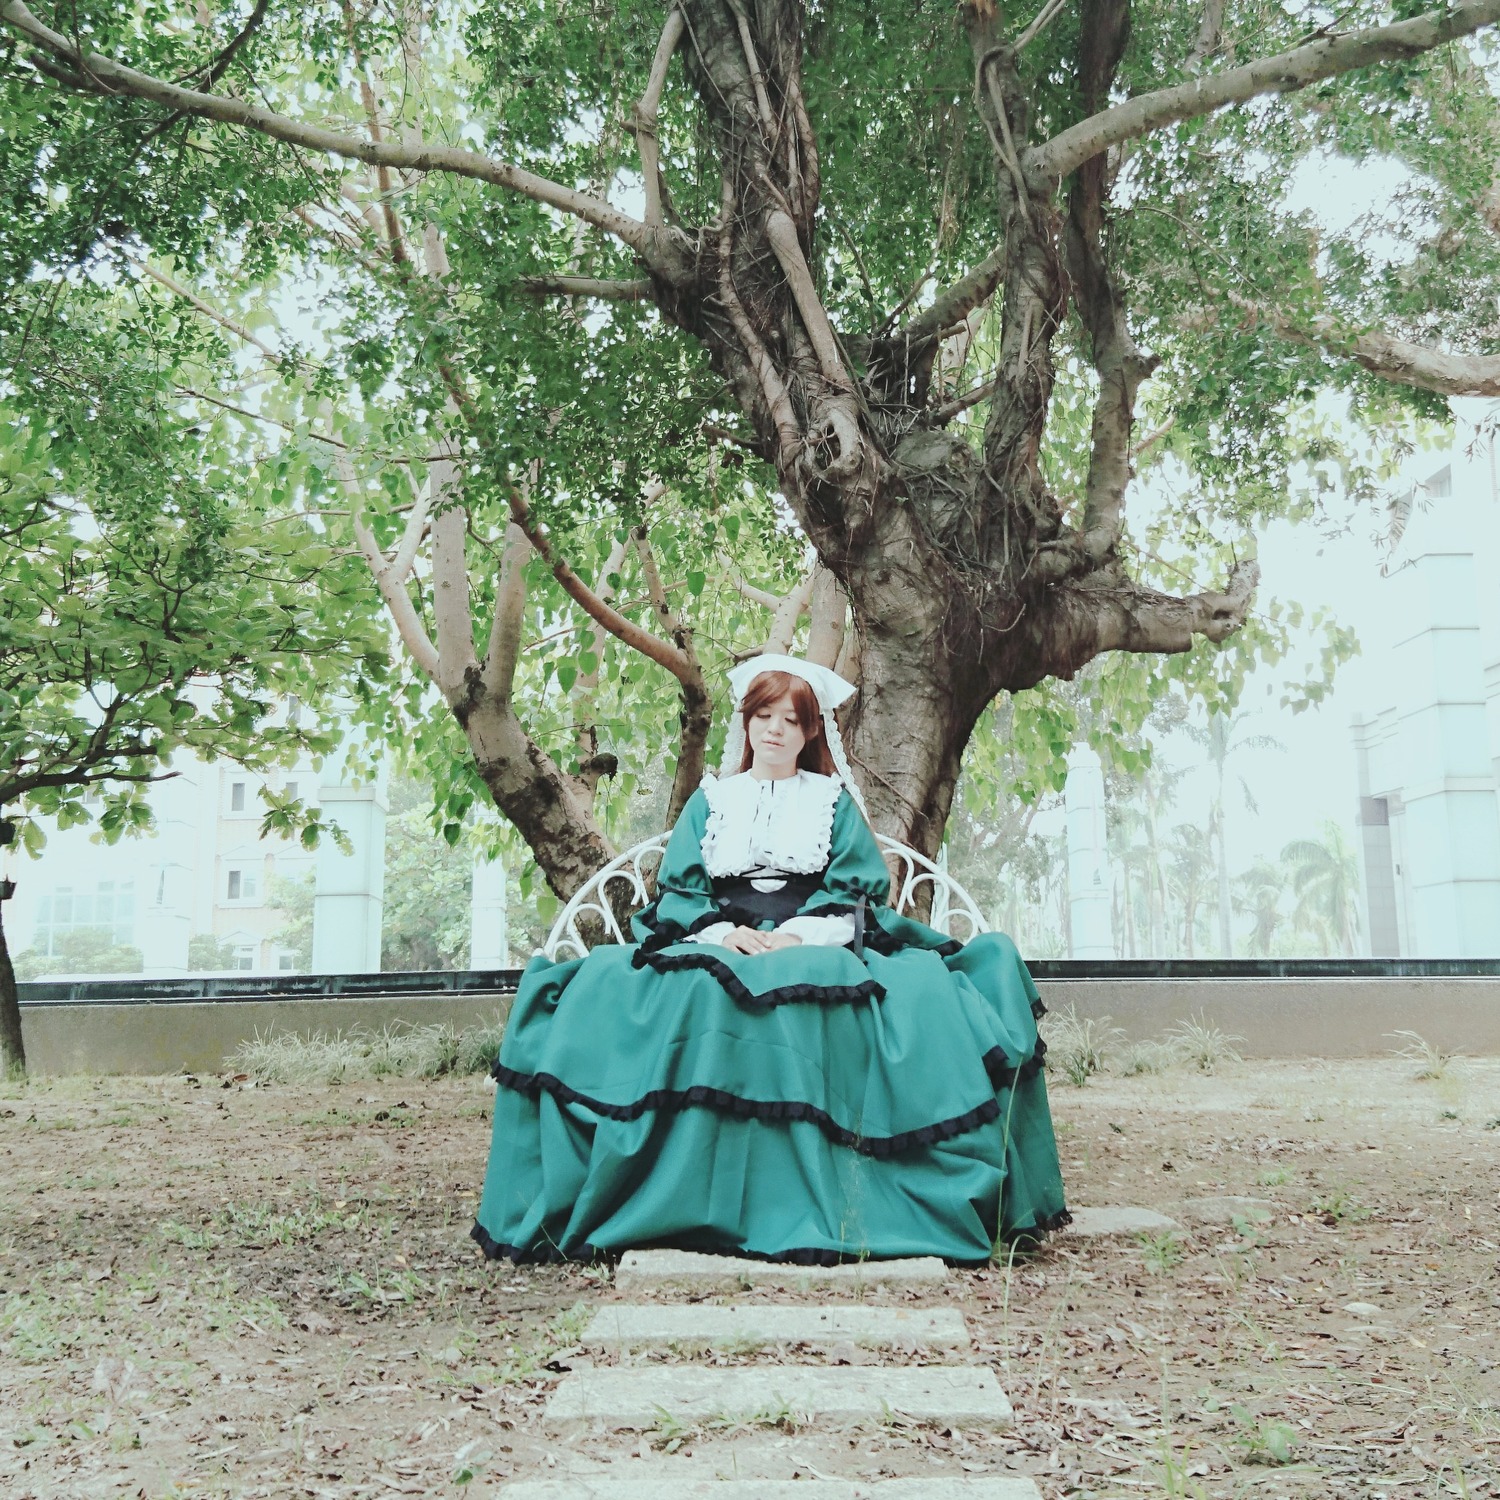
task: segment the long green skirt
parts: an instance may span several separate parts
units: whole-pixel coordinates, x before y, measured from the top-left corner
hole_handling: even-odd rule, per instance
[[[590,1259],[629,1248],[665,1246],[811,1263],[926,1254],[965,1264],[986,1261],[1000,1239],[1037,1236],[1067,1220],[1035,1021],[1041,1010],[1035,987],[1009,938],[986,933],[953,953],[886,944],[890,952],[800,945],[748,957],[717,946],[676,943],[643,957],[637,945],[600,946],[583,959],[557,963],[536,956],[525,971],[499,1056],[491,1154],[473,1236],[490,1257],[516,1260]]]

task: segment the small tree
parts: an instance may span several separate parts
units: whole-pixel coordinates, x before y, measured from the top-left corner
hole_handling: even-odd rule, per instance
[[[0,345],[17,380],[11,400],[0,400],[0,811],[8,812],[24,850],[39,856],[46,838],[37,817],[50,814],[62,828],[91,823],[106,842],[151,827],[147,785],[170,776],[175,752],[226,758],[260,771],[335,744],[334,693],[385,668],[383,632],[354,581],[354,562],[338,559],[293,503],[275,452],[249,445],[209,400],[185,397],[192,341],[119,339],[93,303],[87,326],[74,329],[60,310],[45,329],[23,332],[0,324]],[[15,975],[0,923],[0,1062],[11,1073],[25,1069]],[[296,805],[272,799],[262,830],[318,837],[319,824]],[[303,706],[299,715],[272,717],[278,703],[294,695]]]

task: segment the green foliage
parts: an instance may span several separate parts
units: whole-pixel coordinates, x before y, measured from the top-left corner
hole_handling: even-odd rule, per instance
[[[467,844],[450,844],[433,829],[424,788],[400,778],[391,785],[391,812],[387,820],[381,966],[383,970],[428,970],[465,968],[468,963],[472,854]]]
[[[0,39],[0,538],[0,623],[20,644],[0,649],[0,767],[76,756],[107,702],[126,752],[96,764],[113,780],[98,825],[111,838],[147,820],[133,775],[157,775],[176,746],[263,763],[327,743],[324,707],[346,685],[355,716],[433,782],[437,834],[456,850],[468,831],[509,858],[529,900],[536,871],[512,833],[477,815],[491,798],[453,716],[406,659],[389,667],[333,462],[346,453],[376,542],[392,547],[450,397],[444,373],[462,371],[472,602],[482,651],[510,494],[520,475],[559,555],[597,586],[619,532],[647,519],[663,576],[716,685],[718,668],[764,636],[766,618],[732,579],[784,590],[805,558],[764,463],[702,434],[740,419],[696,341],[640,303],[560,308],[528,287],[539,274],[637,275],[632,257],[608,238],[504,190],[430,172],[398,183],[401,217],[441,233],[452,269],[441,284],[372,256],[375,231],[352,209],[336,228],[316,205],[371,197],[362,169],[128,98],[64,91],[37,72],[7,30]],[[1494,101],[1471,50],[1461,45],[1165,128],[1122,150],[1108,239],[1136,338],[1163,361],[1141,394],[1140,440],[1121,554],[1134,581],[1175,594],[1221,582],[1252,529],[1276,517],[1319,522],[1337,505],[1379,505],[1398,461],[1443,412],[1433,398],[1266,331],[1231,292],[1289,316],[1491,350],[1500,243],[1485,223],[1493,167]],[[568,183],[633,191],[637,152],[624,122],[644,85],[662,23],[661,5],[433,7],[420,87],[406,88],[395,12],[318,3],[273,6],[222,84],[290,114],[347,124],[364,118],[350,46],[387,78],[388,131],[487,149]],[[831,0],[806,15],[804,85],[823,178],[813,272],[854,363],[892,310],[955,278],[992,249],[1000,232],[993,149],[973,107],[973,60],[960,6],[928,0],[895,8]],[[980,824],[1015,803],[1016,822],[975,834],[1039,865],[1023,811],[1062,787],[1065,750],[1081,735],[1123,776],[1148,768],[1147,720],[1163,703],[1233,710],[1252,671],[1277,668],[1285,707],[1315,706],[1357,643],[1311,602],[1276,599],[1274,578],[1243,632],[1174,657],[1113,656],[1069,683],[1045,682],[983,716],[966,754],[962,811]],[[581,723],[621,762],[597,798],[601,825],[622,843],[670,768],[679,698],[669,674],[584,624],[544,565],[533,559],[515,706],[529,736],[569,772],[578,768]],[[83,1],[68,21],[97,48],[165,78],[197,77],[235,33],[243,6],[188,25],[179,6]],[[1087,469],[1094,381],[1079,320],[1071,314],[1053,345],[1059,377],[1040,456],[1048,483],[1077,516]],[[720,205],[717,145],[677,64],[660,102],[662,165],[671,205],[684,223],[712,222]],[[1399,166],[1410,178],[1387,220],[1328,231],[1288,204],[1285,190],[1322,159]],[[1020,54],[1034,141],[1068,127],[1089,109],[1076,84],[1080,18],[1067,10]],[[1202,7],[1156,0],[1136,6],[1116,91],[1132,95],[1185,78]],[[1213,69],[1295,45],[1312,23],[1303,11],[1259,4],[1235,9]],[[142,264],[175,274],[273,352],[263,357],[144,274]],[[1001,319],[991,312],[947,382],[964,391],[992,367]],[[628,619],[656,628],[637,562],[627,549],[617,593]],[[72,782],[26,792],[34,810],[88,816]],[[303,727],[268,726],[266,708],[289,692],[311,705]],[[304,809],[271,804],[267,829],[318,836]],[[451,932],[418,955],[410,962],[448,961],[459,949]],[[1004,3],[1000,24],[1013,34],[1036,6]],[[1366,3],[1339,13],[1346,28],[1385,18]],[[420,577],[409,592],[429,627],[432,603]],[[985,410],[956,424],[976,442]]]
[[[180,749],[261,769],[334,744],[333,695],[357,670],[377,678],[384,670],[379,633],[360,580],[347,563],[333,564],[326,542],[277,490],[277,463],[244,447],[204,405],[186,411],[171,394],[182,352],[142,351],[126,324],[79,331],[62,323],[28,338],[7,322],[0,326],[0,351],[23,386],[0,398],[0,802],[55,816],[61,828],[92,821],[107,842],[151,824],[143,786],[170,773],[171,756]],[[273,807],[268,819],[288,828],[308,825],[307,814]],[[41,830],[32,817],[21,825],[24,847],[39,853]],[[296,723],[277,710],[293,696],[303,707]]]
[[[18,981],[42,979],[51,975],[76,974],[98,975],[140,973],[144,964],[141,949],[130,945],[117,945],[109,927],[79,927],[59,932],[54,940],[55,954],[43,955],[30,950],[14,956],[14,969]]]
[[[199,933],[190,938],[188,948],[188,968],[191,973],[211,973],[229,970],[233,961],[233,943],[228,939],[209,933]]]
[[[295,971],[308,972],[311,967],[314,907],[314,876],[308,873],[298,877],[273,874],[270,878],[266,902],[269,907],[282,913],[282,919],[272,936],[275,945],[293,955]]]

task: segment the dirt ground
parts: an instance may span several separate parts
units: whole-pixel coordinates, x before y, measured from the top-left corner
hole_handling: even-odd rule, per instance
[[[582,1434],[562,1452],[540,1431],[540,1406],[562,1373],[588,1356],[577,1345],[587,1310],[615,1297],[607,1269],[500,1270],[484,1264],[466,1236],[488,1145],[489,1095],[483,1080],[391,1080],[312,1088],[183,1078],[46,1081],[0,1090],[0,1489],[7,1500],[51,1497],[492,1495],[507,1476],[633,1449],[711,1462],[746,1433],[663,1429],[645,1439]],[[1046,1496],[1500,1497],[1500,1060],[1454,1062],[1440,1078],[1417,1081],[1410,1060],[1334,1064],[1229,1064],[1209,1078],[1188,1071],[1051,1086],[1072,1202],[1153,1206],[1183,1219],[1181,1234],[1082,1242],[1061,1236],[1034,1257],[954,1277],[948,1290],[1017,1409],[1016,1428],[1002,1435],[912,1427],[897,1419],[848,1435],[800,1428],[788,1413],[751,1435],[791,1474],[1031,1473]],[[1183,1207],[1184,1200],[1226,1195],[1263,1201]],[[868,1359],[848,1345],[813,1358]]]

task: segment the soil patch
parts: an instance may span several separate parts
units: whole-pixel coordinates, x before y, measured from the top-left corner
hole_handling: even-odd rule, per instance
[[[48,1080],[0,1092],[0,1483],[6,1497],[482,1495],[559,1457],[538,1421],[547,1392],[588,1353],[577,1346],[589,1309],[617,1298],[605,1268],[498,1269],[484,1264],[467,1236],[488,1146],[490,1095],[481,1079],[248,1087],[248,1079]],[[803,1430],[785,1413],[773,1438],[810,1475],[831,1464],[844,1475],[1029,1472],[1047,1496],[1500,1496],[1500,1061],[1459,1061],[1420,1081],[1410,1060],[1319,1064],[1231,1063],[1214,1075],[1096,1076],[1080,1089],[1054,1078],[1053,1103],[1072,1202],[1155,1207],[1183,1223],[1177,1232],[1084,1242],[1060,1236],[1038,1254],[954,1277],[933,1299],[957,1305],[1016,1408],[1016,1429],[1000,1437],[892,1423],[850,1436]],[[710,1460],[727,1435],[663,1431],[642,1448]],[[605,1457],[611,1439],[571,1439],[576,1458]],[[832,1349],[797,1357],[862,1362],[865,1351]],[[774,1360],[776,1351],[745,1350],[715,1360]]]

